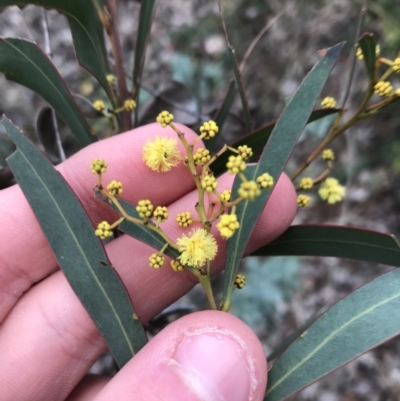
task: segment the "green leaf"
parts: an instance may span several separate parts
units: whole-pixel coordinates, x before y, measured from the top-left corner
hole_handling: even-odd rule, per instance
[[[252,128],[251,117],[245,90],[244,91],[244,87],[240,70],[237,61],[234,48],[230,45],[228,45],[228,51],[231,67],[233,70],[237,87],[238,87],[239,95],[241,100],[246,133],[250,133]]]
[[[228,115],[233,102],[236,90],[234,81],[231,81],[229,85],[228,89],[223,102],[215,117],[214,116],[214,120],[219,128],[220,132],[221,131],[224,123]]]
[[[239,146],[246,145],[250,147],[255,150],[264,148],[275,126],[276,122],[273,122],[269,124],[260,128],[245,136],[241,139],[230,146],[236,148]],[[228,150],[218,157],[216,161],[212,163],[210,167],[216,176],[221,174],[226,171],[226,164],[230,156],[234,153]],[[319,109],[312,112],[307,123],[308,124],[323,118],[330,115],[334,114],[340,111],[340,109]]]
[[[277,181],[300,135],[308,121],[314,105],[335,62],[345,44],[341,43],[327,50],[325,54],[307,76],[278,120],[257,165],[249,167],[244,171],[248,180],[254,180],[260,175],[267,172]],[[262,191],[261,195],[254,201],[242,201],[237,206],[236,212],[240,227],[233,237],[228,240],[227,248],[223,300],[223,309],[228,310],[235,276],[246,246],[258,219],[270,196],[272,189]],[[232,192],[235,199],[241,180],[238,175],[234,182]]]
[[[376,50],[376,44],[372,34],[368,33],[364,33],[359,40],[359,45],[362,51],[368,74],[371,81],[375,80],[375,72]]]
[[[342,226],[314,225],[300,225],[290,227],[287,231],[274,241],[256,251],[253,255],[274,256],[314,256],[339,257],[358,260],[368,261],[396,266],[400,266],[400,247],[399,243],[394,236],[364,229]]]
[[[141,6],[139,18],[139,24],[137,37],[135,50],[135,54],[133,74],[133,92],[137,105],[135,112],[135,123],[138,124],[139,95],[141,82],[141,78],[145,60],[145,54],[146,48],[150,33],[153,13],[154,8],[157,0],[145,0],[147,1],[142,1]]]
[[[147,340],[142,325],[136,317],[128,294],[118,275],[109,262],[101,242],[94,234],[94,228],[79,201],[61,176],[34,145],[8,119],[4,118],[1,122],[17,146],[17,151],[7,159],[18,182],[33,210],[68,281],[100,331],[120,367],[130,360],[133,355],[146,344]]]
[[[39,94],[51,105],[70,128],[83,147],[97,140],[87,122],[81,113],[66,85],[62,78],[50,60],[41,50],[38,46],[32,42],[20,39],[10,38],[0,38],[0,72],[4,73],[5,77],[9,80],[16,82],[29,88]]]
[[[90,71],[99,81],[109,93],[109,86],[105,77],[109,71],[107,54],[104,41],[103,27],[98,14],[94,8],[92,0],[70,0],[66,1],[54,0],[0,0],[0,6],[5,6],[26,4],[33,4],[47,8],[54,9],[65,15],[69,22],[73,39],[76,55],[81,65]]]
[[[380,277],[358,289],[336,304],[325,313],[308,329],[306,333],[292,344],[275,363],[269,372],[268,385],[265,401],[279,401],[307,386],[325,375],[400,333],[400,316],[398,312],[400,308],[400,268]]]
[[[376,110],[376,113],[381,113],[379,112],[385,111],[390,108],[399,106],[400,102],[400,96],[395,96],[387,103],[383,106]]]

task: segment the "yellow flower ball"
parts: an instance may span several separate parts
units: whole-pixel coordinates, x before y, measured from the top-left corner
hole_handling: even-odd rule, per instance
[[[344,197],[346,192],[346,188],[339,184],[338,180],[334,178],[327,178],[323,183],[322,181],[320,188],[318,192],[321,198],[326,201],[330,204],[334,204],[341,201]]]
[[[191,232],[188,236],[184,235],[176,240],[178,249],[181,253],[179,259],[182,264],[194,267],[202,267],[205,263],[214,259],[218,250],[217,242],[211,233],[208,233],[205,229],[199,228]]]
[[[156,136],[154,140],[148,140],[145,144],[143,148],[143,159],[148,167],[154,171],[159,172],[165,172],[169,171],[180,163],[181,159],[181,155],[177,146],[177,141],[173,138]]]

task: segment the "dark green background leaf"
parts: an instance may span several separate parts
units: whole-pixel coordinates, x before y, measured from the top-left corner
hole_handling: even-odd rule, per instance
[[[306,333],[292,344],[275,363],[269,372],[268,385],[265,401],[280,401],[355,358],[400,333],[400,268],[380,277],[355,291],[332,307],[308,329]]]
[[[141,6],[139,18],[139,24],[137,37],[136,41],[134,65],[133,74],[133,92],[136,100],[137,106],[135,112],[135,124],[139,123],[138,122],[139,97],[141,78],[145,60],[145,54],[146,48],[150,33],[153,13],[154,8],[157,0],[145,0],[147,1],[142,1]]]
[[[276,122],[273,122],[269,124],[260,128],[245,136],[241,139],[230,146],[236,148],[239,146],[246,145],[250,147],[255,150],[258,150],[264,148],[275,126]],[[215,175],[219,175],[226,171],[226,164],[229,158],[233,153],[228,150],[225,152],[214,162],[210,166]],[[319,109],[312,112],[307,123],[311,123],[318,120],[330,115],[337,113],[341,109]]]
[[[315,103],[332,68],[344,44],[342,43],[329,49],[307,76],[278,120],[257,165],[249,167],[244,171],[248,180],[253,180],[258,176],[266,172],[272,175],[276,183],[301,133],[306,125]],[[235,276],[246,246],[257,221],[268,200],[272,190],[264,190],[261,195],[254,201],[243,201],[238,204],[236,211],[240,227],[233,237],[227,241],[226,263],[223,298],[223,306],[226,310],[229,306]],[[240,177],[236,176],[232,191],[234,199],[241,182]]]
[[[68,281],[93,320],[107,343],[119,366],[122,367],[147,341],[145,333],[139,320],[134,317],[134,311],[128,294],[116,272],[110,264],[101,242],[94,234],[94,229],[82,206],[65,181],[34,145],[8,119],[3,118],[2,123],[17,146],[17,151],[7,160],[14,173],[46,236]]]
[[[374,80],[375,72],[376,49],[376,44],[372,34],[366,32],[359,40],[359,45],[361,49],[364,56],[364,59],[370,80]]]
[[[106,76],[109,71],[107,55],[104,42],[103,28],[97,12],[94,7],[92,0],[67,0],[63,1],[57,0],[0,0],[0,6],[5,6],[27,4],[32,4],[48,8],[55,9],[63,14],[68,18],[74,43],[76,55],[81,65],[90,71],[99,81],[108,92],[110,90],[106,80]]]
[[[396,266],[400,266],[400,247],[398,242],[394,237],[390,235],[364,229],[342,226],[314,225],[300,225],[290,227],[284,234],[269,244],[256,251],[253,255],[274,256],[326,256],[339,257],[373,262]]]
[[[4,73],[7,79],[11,80],[27,87],[39,94],[51,105],[70,128],[83,147],[97,140],[87,122],[81,113],[63,80],[48,57],[32,42],[20,39],[10,38],[0,38],[0,72]]]

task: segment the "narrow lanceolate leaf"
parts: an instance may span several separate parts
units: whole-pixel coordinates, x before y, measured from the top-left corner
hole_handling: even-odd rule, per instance
[[[376,47],[376,43],[374,39],[372,34],[366,32],[359,40],[359,45],[362,51],[368,74],[370,80],[374,80],[375,74]]]
[[[17,146],[17,151],[7,159],[18,182],[33,210],[66,277],[74,291],[95,323],[107,343],[119,366],[122,367],[147,341],[142,325],[135,315],[128,293],[113,267],[111,266],[101,242],[94,234],[94,229],[80,202],[75,196],[66,182],[41,153],[8,119],[3,118],[2,123]]]
[[[400,97],[398,96],[394,96],[390,101],[383,106],[376,110],[377,113],[379,113],[393,107],[398,107],[400,104]]]
[[[147,225],[142,225],[126,220],[120,224],[119,229],[123,232],[144,243],[152,247],[157,250],[161,250],[166,243],[166,240],[159,234],[149,227],[156,227],[150,220]],[[122,199],[118,199],[119,202],[126,214],[141,221],[141,218],[133,205]],[[172,258],[176,259],[179,255],[178,251],[168,246],[164,253]],[[108,204],[115,210],[118,212],[118,210],[113,203],[97,192],[96,196]]]
[[[32,4],[45,7],[45,8],[54,9],[65,15],[68,19],[71,29],[76,55],[81,65],[87,69],[97,78],[107,91],[110,90],[106,80],[106,75],[109,71],[107,55],[104,42],[104,37],[102,25],[99,16],[94,7],[92,0],[70,0],[66,1],[54,0],[0,0],[0,7],[5,6],[27,4]]]
[[[395,266],[400,266],[400,247],[399,243],[394,236],[364,229],[343,226],[313,225],[300,225],[290,227],[285,233],[271,243],[256,251],[253,255],[276,256],[328,256],[375,262]]]
[[[251,118],[250,113],[248,102],[242,78],[241,72],[240,72],[235,53],[235,51],[232,46],[228,45],[228,52],[230,59],[231,66],[233,70],[241,101],[242,104],[243,114],[245,125],[246,133],[250,133],[252,128]]]
[[[234,148],[238,148],[238,146],[246,145],[250,147],[255,150],[264,148],[275,126],[276,122],[273,122],[269,124],[260,128],[245,136],[241,139],[230,146]],[[226,164],[230,155],[234,154],[229,150],[225,152],[212,163],[210,167],[214,173],[214,175],[219,175],[226,171]],[[330,109],[322,109],[314,110],[311,114],[307,123],[311,123],[315,121],[336,113],[341,110],[332,108]]]
[[[333,66],[344,44],[339,44],[331,48],[327,49],[325,54],[307,76],[278,120],[257,165],[249,167],[244,171],[248,180],[254,180],[263,173],[268,173],[277,181],[300,135],[308,121],[314,105]],[[228,310],[234,281],[239,264],[256,223],[271,194],[272,189],[262,191],[261,195],[254,201],[243,201],[238,204],[236,211],[240,227],[233,237],[229,239],[227,247],[223,300],[223,308]],[[232,193],[235,198],[241,182],[240,177],[235,177]]]
[[[265,401],[279,401],[307,386],[325,375],[400,333],[400,268],[380,277],[358,289],[332,307],[317,320],[308,330],[289,347],[275,363],[269,372],[268,385]]]
[[[69,127],[83,147],[97,140],[90,127],[77,106],[64,81],[50,60],[35,43],[25,40],[13,38],[0,38],[0,72],[4,74],[7,79],[18,83],[25,86],[34,91],[44,98],[56,111]]]
[[[145,54],[151,28],[152,18],[155,5],[157,0],[145,0],[147,1],[142,1],[139,18],[139,24],[136,42],[134,65],[133,76],[133,91],[136,101],[137,105],[136,110],[135,123],[139,122],[138,121],[138,115],[139,95],[141,80],[141,78],[145,60]]]
[[[215,117],[214,116],[214,120],[219,128],[220,132],[228,115],[233,102],[236,90],[234,81],[231,81],[229,85],[228,89],[223,102]]]

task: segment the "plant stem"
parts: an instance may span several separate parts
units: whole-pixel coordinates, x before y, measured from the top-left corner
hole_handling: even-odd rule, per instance
[[[208,274],[207,275],[203,275],[199,280],[205,291],[207,298],[207,299],[212,310],[217,310],[217,306],[214,297],[211,284],[210,278]]]
[[[107,7],[110,14],[110,28],[107,32],[109,36],[114,60],[118,86],[121,104],[126,100],[132,98],[127,88],[125,72],[123,65],[122,50],[118,28],[118,9],[117,0],[107,0]],[[127,131],[132,128],[131,113],[124,110],[121,114],[121,127],[123,131]]]
[[[343,112],[339,114],[334,122],[332,127],[328,134],[324,139],[311,154],[307,159],[292,176],[291,179],[293,181],[311,164],[330,143],[346,130],[360,120],[363,119],[362,113],[364,112],[367,106],[368,102],[372,96],[374,92],[374,82],[370,82],[369,87],[365,96],[359,108],[355,114],[345,123],[342,126],[338,127],[338,125],[343,114]]]
[[[42,10],[42,24],[44,39],[44,45],[45,51],[50,60],[53,56],[52,54],[50,40],[47,12],[43,7]],[[59,132],[56,116],[55,110],[51,107],[51,118],[55,136],[58,153],[59,153],[60,161],[66,161],[66,156],[63,147]]]

